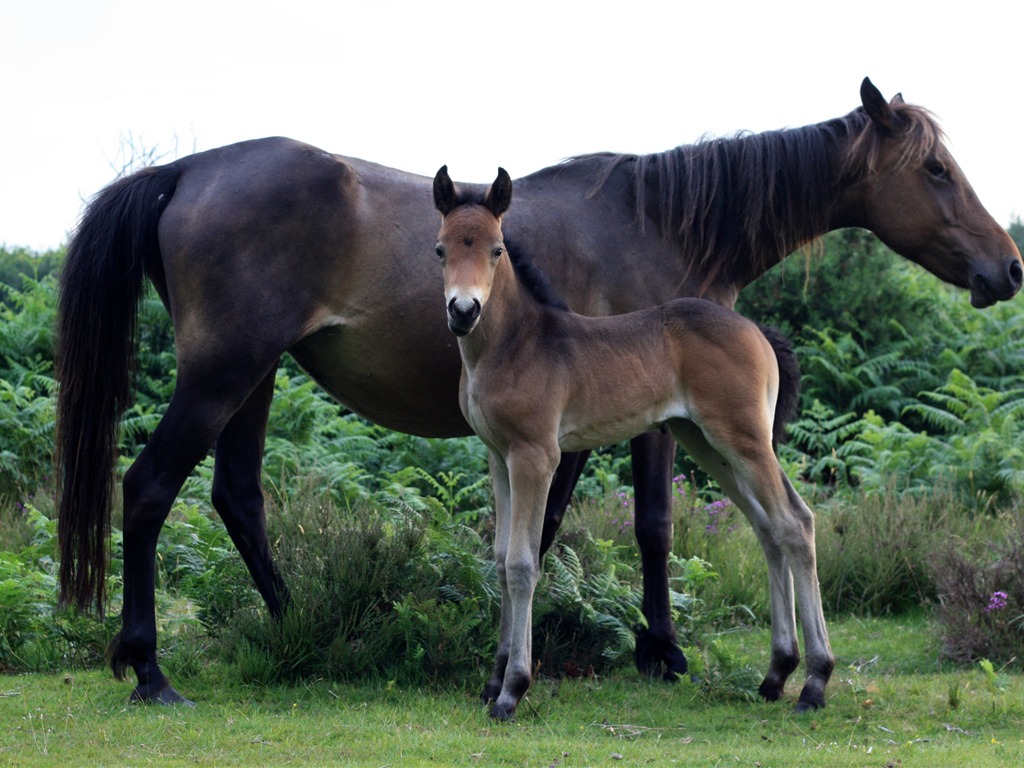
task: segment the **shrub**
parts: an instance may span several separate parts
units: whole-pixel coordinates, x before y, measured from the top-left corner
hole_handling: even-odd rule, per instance
[[[928,561],[937,544],[959,528],[957,518],[948,512],[955,502],[949,491],[940,488],[930,493],[917,496],[898,493],[891,488],[886,492],[858,491],[837,499],[819,510],[816,520],[817,557],[820,588],[824,609],[833,614],[881,615],[912,610],[934,599],[936,591]]]
[[[262,609],[247,608],[227,617],[227,623],[215,628],[221,636],[221,652],[238,662],[245,677],[270,682],[321,676],[337,679],[376,677],[417,683],[439,681],[459,672],[476,670],[482,657],[493,653],[497,622],[493,569],[486,565],[484,544],[471,528],[452,522],[439,503],[426,516],[402,505],[389,509],[361,502],[341,510],[328,496],[308,493],[272,515],[276,556],[291,593],[291,603],[280,620],[271,619]],[[249,577],[239,576],[240,583],[227,589],[243,588]]]
[[[935,552],[930,563],[933,577],[937,585],[939,601],[938,615],[943,628],[944,654],[958,661],[975,661],[989,659],[1000,665],[1022,662],[1024,653],[1024,514],[1018,507],[1005,521],[1009,530],[1004,537],[986,543],[965,540],[957,537]]]

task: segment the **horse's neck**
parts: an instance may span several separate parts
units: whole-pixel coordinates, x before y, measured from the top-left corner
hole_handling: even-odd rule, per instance
[[[722,153],[730,158],[726,163],[711,160],[699,145],[690,152],[671,156],[674,163],[692,165],[686,172],[693,173],[701,188],[692,195],[680,194],[677,181],[666,181],[670,163],[643,159],[646,214],[660,222],[664,232],[676,242],[688,274],[679,295],[701,295],[731,307],[737,292],[783,259],[832,230],[857,224],[859,200],[855,184],[843,179],[842,159],[851,139],[823,124],[794,130],[790,140],[813,142],[815,162],[805,179],[788,164],[786,153],[794,154],[801,145],[795,141],[784,150],[768,151],[768,143],[759,152],[745,153],[741,148],[744,141],[757,141],[757,137],[731,139]],[[795,133],[802,129],[809,133],[802,138]],[[743,166],[746,161],[754,164],[752,170]],[[720,179],[713,176],[728,168]],[[728,211],[728,215],[716,215],[715,211]],[[764,166],[776,161],[777,167]]]

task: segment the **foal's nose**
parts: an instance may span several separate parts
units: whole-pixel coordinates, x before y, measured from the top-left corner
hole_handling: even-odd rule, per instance
[[[448,317],[448,324],[451,331],[457,335],[464,336],[473,330],[481,314],[481,303],[475,298],[463,298],[453,297],[448,303],[447,309]]]

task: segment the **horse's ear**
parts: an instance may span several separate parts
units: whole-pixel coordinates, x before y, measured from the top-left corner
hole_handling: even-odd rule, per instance
[[[503,213],[509,208],[512,197],[512,181],[507,171],[503,168],[499,167],[496,179],[492,184],[485,197],[485,204],[488,208],[495,216],[500,218]]]
[[[440,168],[435,176],[433,183],[433,191],[435,206],[445,217],[456,205],[457,196],[455,187],[448,173],[447,166],[445,165]]]
[[[890,101],[890,105],[901,105],[906,103],[901,93],[896,93]]]
[[[887,130],[892,131],[898,127],[899,117],[869,78],[865,77],[861,85],[860,91],[863,107],[872,120]]]

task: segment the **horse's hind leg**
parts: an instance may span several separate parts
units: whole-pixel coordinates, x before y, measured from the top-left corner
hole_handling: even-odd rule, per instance
[[[547,501],[540,551],[543,556],[550,547],[560,526],[567,508],[571,500],[574,489],[585,466],[590,450],[577,452],[563,453],[554,477]]]
[[[232,366],[228,359],[214,370],[205,371],[202,377],[189,376],[185,365],[179,366],[179,381],[167,411],[145,447],[124,477],[123,563],[124,569],[122,628],[111,642],[109,656],[114,675],[121,680],[130,665],[139,680],[130,700],[164,703],[190,703],[174,689],[159,667],[156,654],[157,640],[155,605],[155,556],[158,536],[175,498],[187,476],[205,454],[230,418],[248,397],[252,382],[261,380],[266,372],[246,378],[244,365]]]
[[[272,559],[267,536],[261,473],[267,420],[273,395],[276,364],[240,409],[232,417],[216,441],[212,501],[252,577],[271,614],[279,618],[288,599],[287,588]]]
[[[663,672],[664,679],[674,682],[688,671],[687,659],[679,646],[671,616],[668,564],[672,543],[671,479],[676,445],[671,435],[661,432],[652,432],[634,438],[630,443],[633,468],[635,499],[635,533],[640,551],[643,577],[643,597],[642,610],[648,626],[637,631],[635,659],[639,672],[652,676]]]

